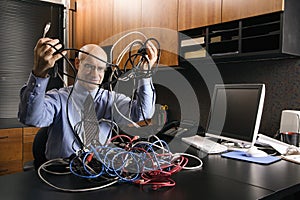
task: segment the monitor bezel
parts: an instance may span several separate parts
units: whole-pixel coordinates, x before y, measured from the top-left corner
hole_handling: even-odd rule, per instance
[[[259,129],[261,121],[263,111],[265,95],[265,85],[263,84],[216,84],[214,90],[213,97],[211,101],[211,105],[205,133],[205,136],[208,137],[224,140],[230,142],[239,143],[237,144],[245,146],[248,145],[252,146],[255,144]],[[215,100],[216,102],[217,90],[220,89],[225,89],[226,91],[227,87],[229,89],[248,89],[246,88],[256,89],[259,91],[257,100],[258,106],[258,108],[256,114],[255,125],[253,130],[252,137],[251,137],[249,133],[249,140],[240,139],[226,136],[222,135],[223,131],[223,128],[220,135],[214,134],[215,133],[210,133],[209,129],[209,125],[211,120],[212,111]],[[223,126],[224,128],[224,123]]]

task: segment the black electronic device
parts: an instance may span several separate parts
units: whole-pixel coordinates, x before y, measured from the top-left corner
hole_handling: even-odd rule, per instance
[[[256,140],[260,124],[263,108],[265,93],[265,84],[217,84],[214,89],[209,118],[205,134],[205,136],[221,139],[245,145],[253,146]]]

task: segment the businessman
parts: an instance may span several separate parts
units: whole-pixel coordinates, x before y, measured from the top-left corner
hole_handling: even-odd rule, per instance
[[[90,145],[90,141],[88,140],[86,124],[93,124],[93,139],[104,145],[111,135],[114,124],[127,124],[151,118],[154,112],[155,100],[155,92],[151,77],[138,79],[137,94],[135,99],[113,91],[103,89],[99,87],[103,80],[107,65],[107,55],[100,46],[93,44],[84,45],[80,50],[87,53],[79,53],[75,61],[75,66],[77,70],[77,76],[74,85],[48,91],[46,89],[49,79],[48,72],[54,65],[57,60],[61,59],[67,52],[56,53],[56,49],[60,49],[62,46],[57,39],[41,38],[38,41],[34,49],[34,65],[27,82],[20,90],[20,100],[18,116],[20,121],[24,124],[39,127],[48,127],[48,136],[45,155],[47,159],[62,158],[68,157],[82,148],[82,145],[86,146]],[[150,41],[147,45],[147,57],[149,62],[142,65],[146,70],[153,66],[157,59],[157,49]],[[87,115],[84,110],[85,104],[87,97],[91,97],[93,102],[89,104],[94,108],[88,112],[95,113],[97,120],[85,119]],[[130,116],[130,120],[129,118],[124,116]]]

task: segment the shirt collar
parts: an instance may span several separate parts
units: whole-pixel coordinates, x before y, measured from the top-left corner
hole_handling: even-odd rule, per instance
[[[96,93],[97,95],[98,88],[95,89],[91,91],[85,90],[87,89],[80,84],[81,83],[76,82],[74,85],[74,90],[78,96],[80,99],[80,97],[85,99],[86,96],[90,93],[93,98],[95,98]]]

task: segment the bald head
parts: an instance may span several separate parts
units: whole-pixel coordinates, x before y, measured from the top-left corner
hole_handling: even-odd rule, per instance
[[[93,44],[88,44],[79,49],[81,50],[88,53],[94,55],[92,56],[81,52],[78,54],[78,58],[75,59],[75,66],[78,71],[77,74],[78,79],[80,84],[90,91],[95,89],[97,88],[99,84],[101,84],[103,80],[106,67],[107,56],[105,52],[100,46]]]
[[[105,61],[107,61],[107,55],[105,51],[98,45],[94,44],[88,44],[84,46],[79,50],[86,52],[87,52]],[[92,56],[90,56],[84,53],[79,52],[79,54],[78,56],[79,60],[84,61],[84,60],[92,58]]]

